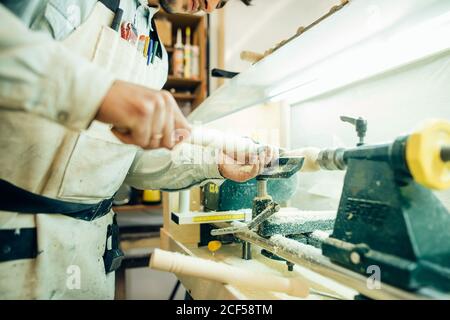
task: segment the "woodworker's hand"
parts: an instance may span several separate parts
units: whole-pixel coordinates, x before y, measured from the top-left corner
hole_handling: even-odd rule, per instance
[[[263,172],[266,167],[278,159],[279,155],[279,149],[268,146],[260,148],[258,154],[247,154],[243,155],[239,154],[224,153],[219,164],[219,173],[225,178],[237,182],[245,182],[254,178]]]
[[[167,91],[157,91],[141,86],[121,81],[116,81],[111,88],[101,105],[97,114],[96,120],[113,125],[113,132],[123,143],[136,145],[145,149],[153,149],[164,148],[171,149],[178,143],[188,138],[190,134],[191,128],[188,122],[180,110],[173,96]]]

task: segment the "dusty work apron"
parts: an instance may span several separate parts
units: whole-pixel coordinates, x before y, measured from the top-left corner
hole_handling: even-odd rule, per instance
[[[109,126],[94,121],[89,129],[81,132],[72,130],[58,123],[27,112],[13,112],[0,108],[0,181],[12,193],[22,191],[19,197],[25,201],[19,207],[25,210],[4,207],[0,213],[0,299],[112,299],[114,295],[114,273],[106,270],[105,259],[112,250],[115,244],[111,237],[114,227],[114,214],[110,209],[110,200],[124,180],[135,156],[136,147],[122,144],[111,132]],[[129,81],[155,89],[161,89],[166,80],[168,71],[167,54],[163,48],[160,56],[149,67],[143,55],[110,28],[114,13],[99,2],[87,20],[64,41],[65,45],[97,64],[111,71],[116,78]],[[28,204],[33,203],[34,199],[41,205],[61,206],[62,213],[56,209],[50,212],[25,213]],[[35,243],[34,247],[20,239],[27,239]],[[57,17],[51,16],[49,23],[56,22]]]

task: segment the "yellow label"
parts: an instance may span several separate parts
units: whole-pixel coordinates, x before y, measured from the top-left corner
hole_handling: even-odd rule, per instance
[[[193,222],[203,222],[216,221],[235,220],[240,220],[245,219],[245,214],[231,214],[227,215],[209,216],[205,216],[195,217],[193,218]]]

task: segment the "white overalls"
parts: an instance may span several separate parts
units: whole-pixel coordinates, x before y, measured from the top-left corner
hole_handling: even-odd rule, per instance
[[[134,147],[120,143],[111,132],[109,126],[93,121],[96,109],[85,111],[83,103],[65,106],[63,101],[55,101],[43,92],[35,98],[49,103],[32,104],[27,101],[13,100],[22,93],[29,96],[25,78],[24,86],[13,86],[14,75],[9,72],[9,57],[15,61],[23,58],[8,51],[0,52],[0,179],[33,193],[53,199],[83,204],[95,204],[112,197],[124,181],[137,188],[150,189],[182,189],[209,179],[221,178],[214,161],[208,159],[206,165],[195,165],[185,151],[175,163],[172,159],[182,153],[163,150],[143,152]],[[29,214],[19,213],[12,211],[0,211],[0,238],[3,231],[13,232],[19,236],[22,230],[35,230],[37,256],[33,258],[0,262],[0,299],[112,299],[114,295],[114,272],[106,273],[103,257],[107,249],[107,230],[113,223],[113,211],[92,221],[87,221],[60,214]],[[102,78],[92,79],[94,88],[90,88],[89,83],[72,82],[68,86],[62,81],[48,82],[48,87],[57,86],[63,96],[70,96],[73,101],[82,101],[84,91],[99,102],[114,79],[127,80],[160,90],[166,80],[168,71],[167,54],[162,48],[162,59],[156,58],[153,65],[147,66],[146,59],[109,27],[115,15],[101,3],[97,3],[96,7],[87,20],[63,42],[72,52],[79,54],[110,72],[98,70]],[[0,25],[7,22],[20,30],[26,30],[0,5]],[[26,67],[36,73],[40,72],[38,63]],[[64,106],[53,111],[45,108],[51,105]],[[0,249],[6,252],[12,249],[2,245],[0,240]],[[71,74],[84,71],[70,70]],[[197,148],[185,145],[179,148]]]

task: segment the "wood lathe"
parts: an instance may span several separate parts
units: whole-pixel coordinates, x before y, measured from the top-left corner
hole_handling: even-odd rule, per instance
[[[413,134],[396,139],[393,143],[369,146],[362,143],[359,135],[358,147],[351,149],[322,150],[313,156],[316,170],[346,170],[346,177],[337,216],[335,212],[303,212],[299,210],[285,208],[280,210],[279,206],[267,192],[267,179],[289,178],[301,169],[304,162],[304,157],[282,158],[279,170],[270,169],[268,173],[257,178],[257,196],[253,198],[252,220],[247,222],[203,223],[201,246],[216,241],[224,243],[242,243],[242,259],[251,259],[250,244],[256,245],[267,258],[286,261],[290,269],[296,263],[351,287],[366,297],[377,298],[446,298],[450,291],[450,232],[450,214],[429,189],[445,189],[450,187],[449,169],[450,123],[446,121],[433,121]],[[371,270],[380,270],[382,277],[378,280],[383,287],[379,290],[374,290],[367,285]],[[234,197],[231,193],[222,193],[213,192],[219,205],[221,197]],[[209,198],[212,189],[208,186],[205,191],[205,199]],[[253,189],[254,184],[245,186]],[[295,160],[291,166],[285,165]]]

